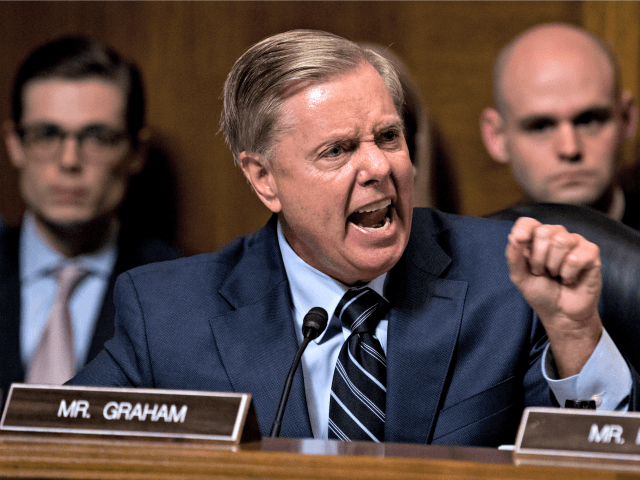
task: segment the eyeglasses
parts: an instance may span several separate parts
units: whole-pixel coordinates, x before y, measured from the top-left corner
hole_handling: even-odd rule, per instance
[[[54,124],[43,123],[16,127],[16,132],[25,147],[34,159],[42,161],[50,161],[59,160],[63,152],[63,144],[68,137],[74,137],[77,143],[79,155],[86,161],[100,163],[114,161],[118,159],[129,145],[128,141],[130,137],[126,131],[114,129],[104,125],[90,125],[78,131],[70,132]]]

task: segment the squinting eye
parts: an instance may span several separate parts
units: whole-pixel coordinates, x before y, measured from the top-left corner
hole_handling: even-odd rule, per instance
[[[394,130],[389,130],[391,131],[387,131],[382,134],[382,137],[384,141],[391,142],[395,140],[399,137],[399,133],[398,132]]]
[[[376,135],[376,143],[379,148],[390,149],[394,150],[395,149],[400,148],[401,144],[398,140],[401,138],[401,130],[393,128],[381,132]]]
[[[342,154],[343,152],[343,148],[339,146],[334,146],[325,152],[324,156],[327,157],[336,157]]]

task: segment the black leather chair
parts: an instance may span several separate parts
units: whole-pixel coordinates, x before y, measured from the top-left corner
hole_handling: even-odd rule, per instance
[[[603,289],[599,306],[600,314],[604,325],[621,352],[640,373],[640,233],[590,208],[570,205],[552,204],[521,204],[487,215],[488,218],[500,219],[514,221],[521,217],[532,217],[546,224],[561,224],[570,232],[579,234],[599,246],[602,262]]]

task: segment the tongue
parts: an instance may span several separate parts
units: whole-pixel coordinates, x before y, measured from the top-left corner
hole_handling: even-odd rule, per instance
[[[368,212],[360,213],[356,212],[350,215],[350,221],[357,225],[361,227],[367,228],[371,228],[380,227],[384,224],[385,219],[387,215],[387,208],[381,209],[372,212]]]

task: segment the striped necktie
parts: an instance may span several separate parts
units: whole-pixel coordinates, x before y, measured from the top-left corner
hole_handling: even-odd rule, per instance
[[[339,354],[332,384],[329,417],[329,438],[347,441],[371,441],[380,442],[384,440],[385,405],[386,401],[386,359],[379,341],[372,336],[376,326],[380,319],[380,307],[384,300],[374,291],[367,287],[351,289],[345,293],[337,307],[335,315],[341,320],[342,324],[352,332],[343,345]]]

